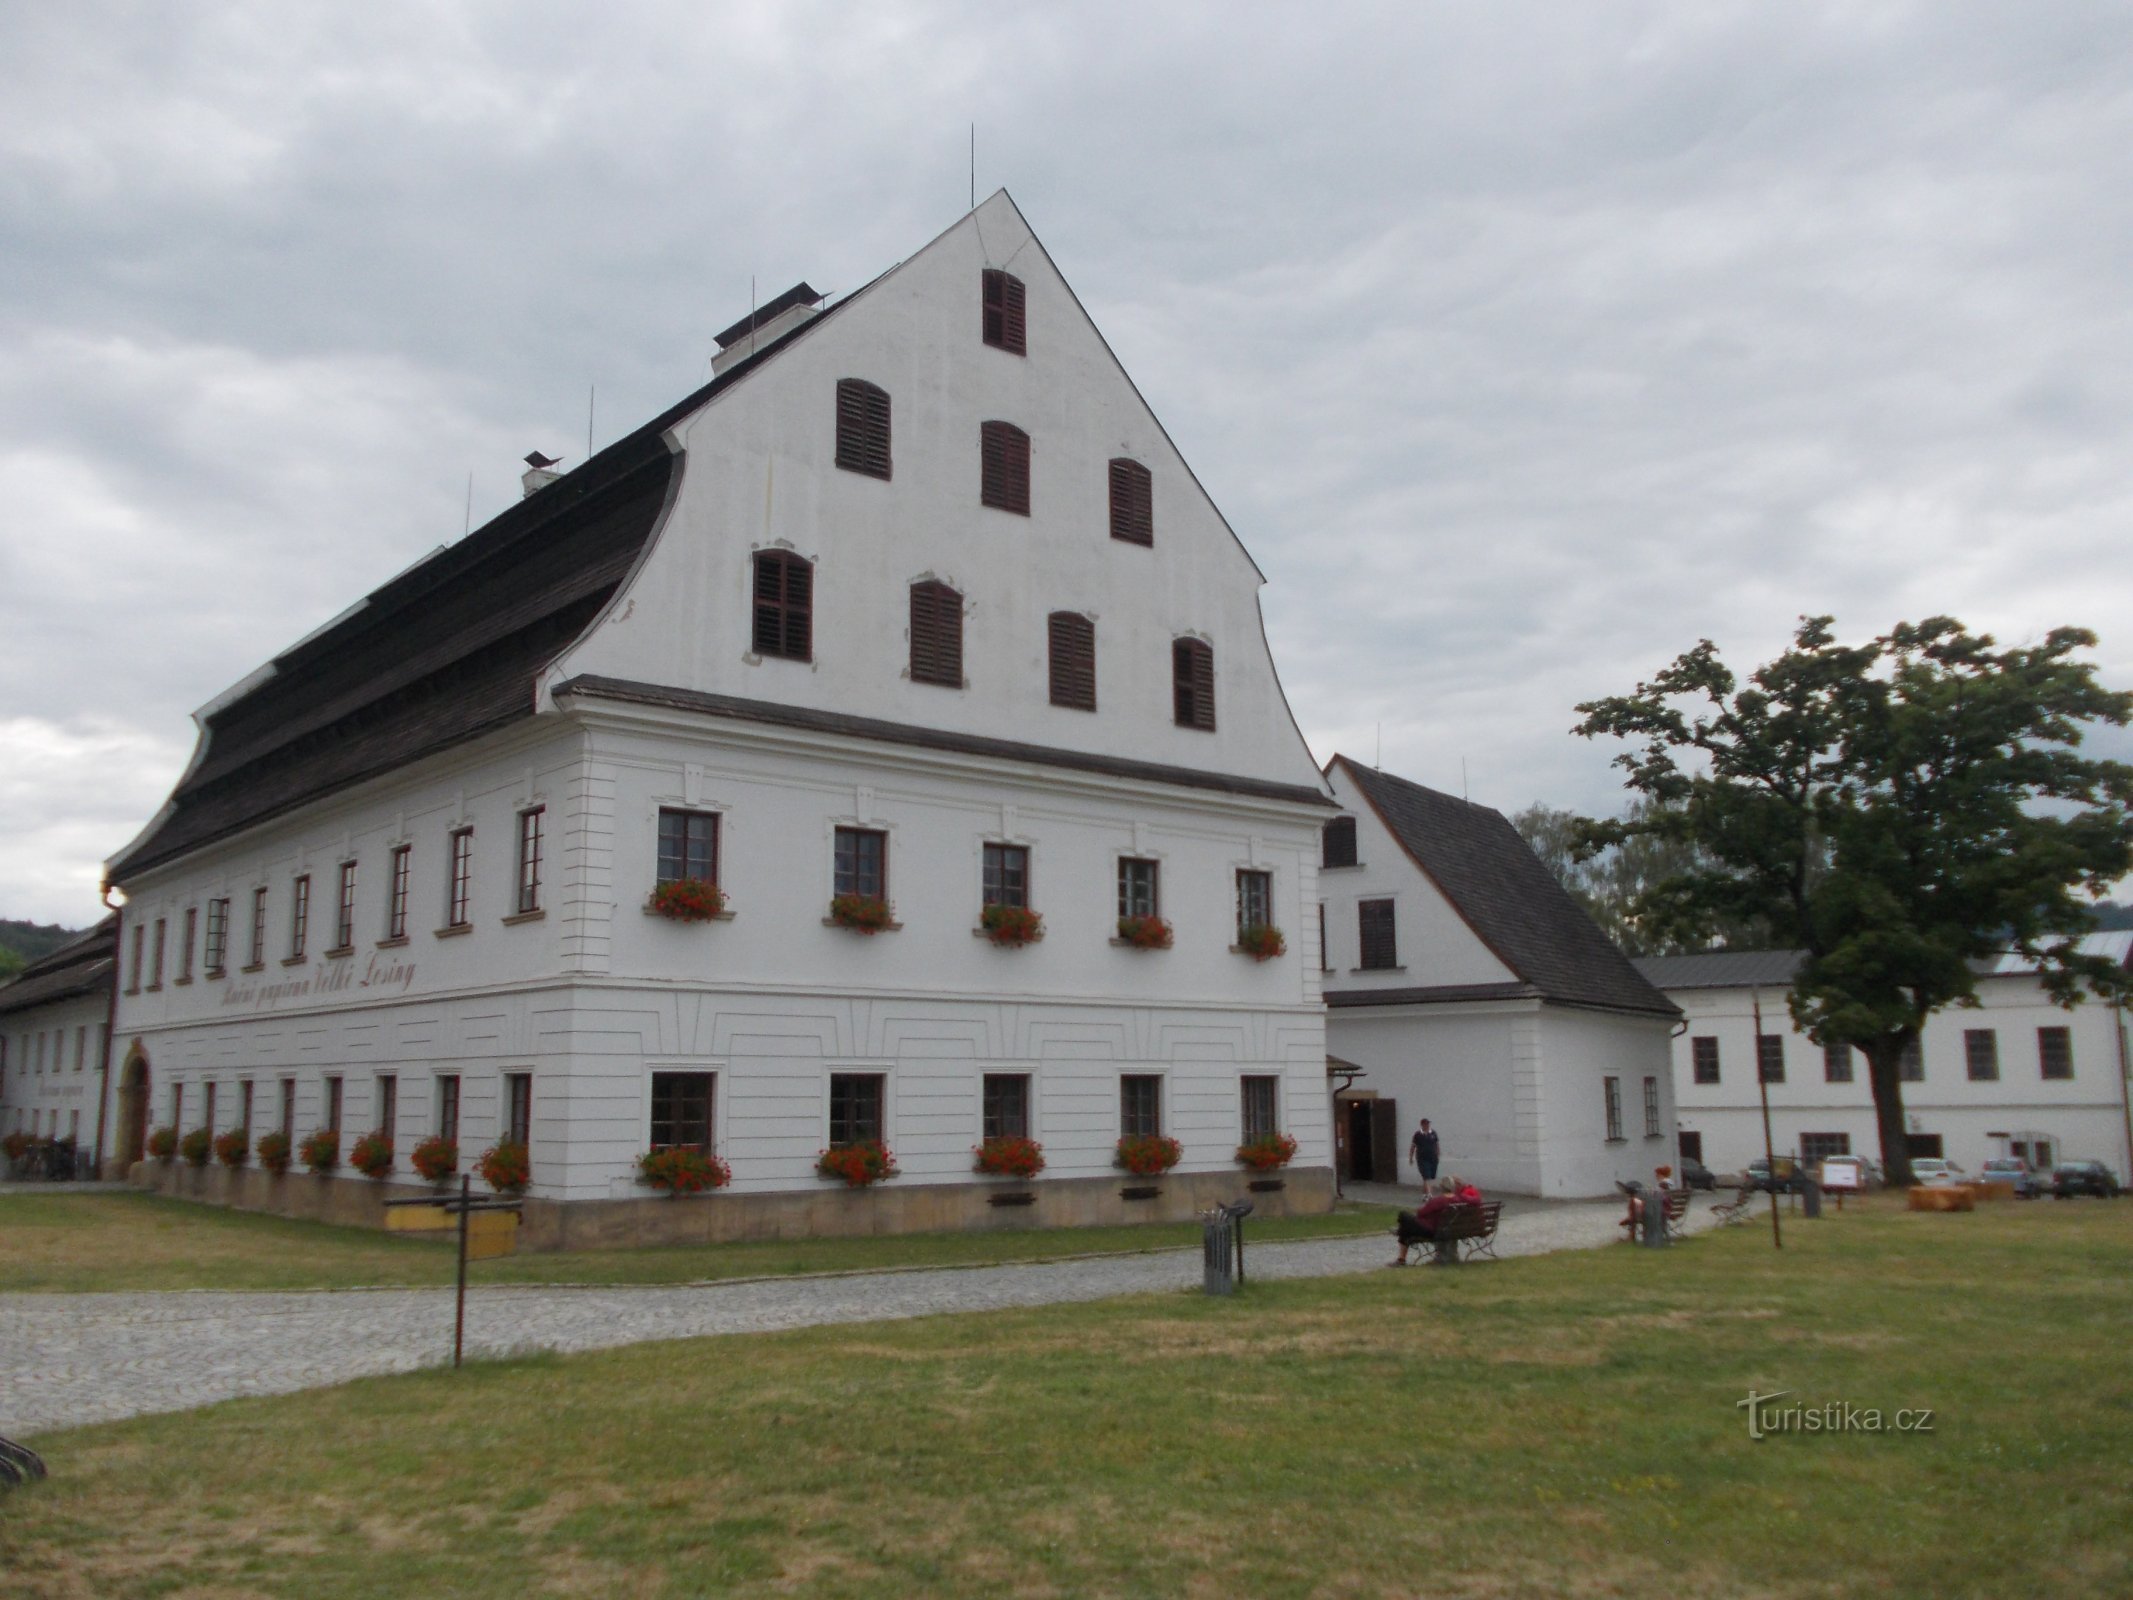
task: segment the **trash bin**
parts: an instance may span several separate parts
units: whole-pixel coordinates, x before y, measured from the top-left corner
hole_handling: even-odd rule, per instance
[[[1218,1206],[1200,1215],[1203,1225],[1203,1291],[1209,1295],[1227,1295],[1234,1292],[1235,1220],[1228,1207]]]
[[[1643,1192],[1643,1209],[1641,1218],[1640,1243],[1648,1247],[1666,1247],[1669,1242],[1665,1218],[1665,1194],[1664,1190],[1648,1189]]]
[[[1810,1178],[1802,1181],[1800,1193],[1802,1211],[1805,1218],[1811,1219],[1820,1218],[1822,1207],[1822,1187]]]

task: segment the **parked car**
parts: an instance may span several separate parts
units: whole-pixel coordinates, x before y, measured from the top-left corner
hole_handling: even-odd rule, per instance
[[[1771,1192],[1805,1193],[1811,1181],[1802,1166],[1792,1157],[1781,1156],[1776,1159],[1777,1180],[1773,1185],[1769,1162],[1761,1157],[1751,1162],[1747,1170],[1745,1187],[1756,1192]]]
[[[1940,1158],[1914,1158],[1909,1162],[1914,1183],[1929,1186],[1952,1186],[1968,1181],[1964,1168],[1952,1161]]]
[[[2017,1197],[2023,1199],[2034,1199],[2047,1187],[2045,1181],[2029,1167],[2026,1161],[2018,1157],[1994,1157],[1984,1163],[1979,1176],[1980,1181],[1990,1183],[2005,1183],[2012,1186]]]
[[[2116,1197],[2120,1192],[2120,1186],[2113,1171],[2101,1161],[2082,1160],[2058,1163],[2052,1173],[2052,1191],[2055,1197],[2063,1199],[2085,1194],[2107,1199]]]
[[[1714,1191],[1716,1186],[1716,1177],[1700,1161],[1692,1158],[1683,1158],[1680,1163],[1680,1176],[1683,1187],[1692,1190]]]

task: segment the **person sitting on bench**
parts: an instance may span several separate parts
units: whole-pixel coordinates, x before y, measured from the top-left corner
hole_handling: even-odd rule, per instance
[[[1434,1243],[1440,1221],[1455,1208],[1463,1206],[1479,1207],[1484,1199],[1480,1191],[1460,1177],[1452,1176],[1443,1180],[1437,1193],[1416,1210],[1399,1214],[1396,1229],[1400,1253],[1389,1265],[1396,1267],[1406,1267],[1409,1250],[1418,1243]]]

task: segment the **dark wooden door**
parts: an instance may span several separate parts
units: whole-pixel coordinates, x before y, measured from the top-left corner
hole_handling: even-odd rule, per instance
[[[1371,1108],[1373,1101],[1351,1100],[1345,1106],[1347,1168],[1346,1177],[1352,1181],[1377,1181],[1374,1170]]]
[[[1371,1102],[1371,1147],[1375,1181],[1382,1183],[1397,1183],[1400,1178],[1400,1133],[1396,1101],[1388,1098]]]
[[[1678,1132],[1679,1154],[1684,1161],[1702,1161],[1701,1135],[1700,1131],[1682,1131]]]

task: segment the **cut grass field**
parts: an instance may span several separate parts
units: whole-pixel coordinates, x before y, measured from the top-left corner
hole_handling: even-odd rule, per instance
[[[253,1291],[451,1284],[457,1266],[452,1248],[440,1239],[268,1217],[150,1195],[59,1192],[0,1195],[0,1292],[124,1292],[202,1288]],[[1201,1229],[1192,1223],[1075,1229],[1012,1230],[522,1255],[471,1264],[473,1283],[663,1284],[902,1266],[949,1266],[1198,1245]],[[1383,1233],[1392,1225],[1390,1208],[1349,1206],[1331,1215],[1249,1223],[1254,1242]]]
[[[1664,1253],[1619,1247],[1467,1268],[1253,1285],[1226,1302],[1184,1295],[508,1361],[44,1436],[52,1480],[0,1501],[0,1572],[23,1600],[96,1595],[844,1595],[1569,1596],[2123,1596],[2133,1591],[2133,1383],[2125,1353],[2133,1312],[2133,1203],[1995,1205],[1967,1215],[1911,1215],[1884,1201],[1790,1228],[1782,1255],[1759,1227],[1703,1235]],[[1930,1432],[1749,1436],[1739,1401],[1751,1390],[1881,1411],[1931,1408]]]

